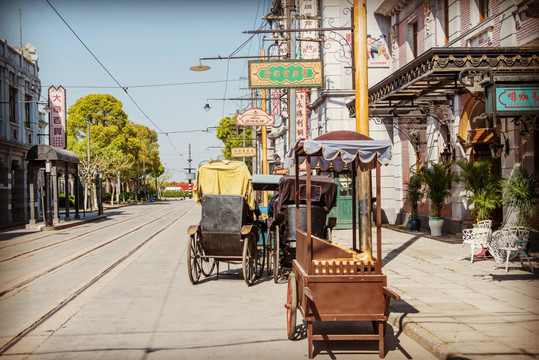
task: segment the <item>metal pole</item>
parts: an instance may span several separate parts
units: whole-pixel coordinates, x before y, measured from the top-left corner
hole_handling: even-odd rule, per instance
[[[88,172],[86,177],[87,179],[87,184],[85,184],[85,195],[86,209],[91,208],[90,179],[90,120],[90,116],[89,115],[87,122],[87,170]]]
[[[365,135],[369,136],[368,90],[367,63],[367,37],[366,0],[354,0],[354,9],[353,13],[354,19],[354,63],[355,67],[354,75],[355,95],[356,117],[356,131]],[[366,172],[359,172],[358,177],[360,220],[361,250],[367,251],[372,255],[371,219],[370,218],[371,210],[370,187],[370,171]],[[377,199],[377,206],[380,206],[380,199]]]
[[[266,175],[268,173],[267,156],[267,126],[261,126],[262,160],[262,174]],[[266,89],[261,89],[261,99],[262,97],[261,107],[264,112],[266,112]],[[267,191],[263,191],[263,206],[268,207]],[[265,50],[261,48],[261,60],[265,60]]]
[[[289,100],[288,104],[289,112],[289,149],[294,148],[296,140],[296,89],[292,87],[289,91]],[[292,31],[290,34],[290,46],[289,50],[290,54],[290,59],[296,59],[296,32]],[[295,19],[296,15],[295,11],[290,11],[290,26],[293,31],[296,27]],[[290,170],[290,175],[294,175],[293,171],[296,169],[292,168]]]
[[[188,146],[189,152],[189,158],[187,159],[189,164],[188,173],[191,174],[191,161],[192,163],[191,154],[191,145],[189,142]],[[192,198],[192,188],[191,184],[192,180],[190,174],[189,177],[188,181],[190,193],[189,198]]]

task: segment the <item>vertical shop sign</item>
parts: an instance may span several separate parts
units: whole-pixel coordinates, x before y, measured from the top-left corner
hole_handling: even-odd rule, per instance
[[[63,149],[66,149],[66,90],[61,86],[58,87],[50,86],[48,92],[49,99],[48,99],[51,110],[49,114],[49,130],[50,146]]]
[[[307,89],[297,89],[296,94],[296,140],[303,139],[308,139],[308,129],[307,94]]]
[[[315,30],[319,28],[318,24],[318,20],[314,19],[318,12],[317,5],[317,0],[300,0],[299,5],[299,12],[300,18],[299,25],[300,29],[311,29]],[[307,32],[301,32],[300,45],[301,59],[320,59],[319,50],[319,45],[317,31],[309,31]]]

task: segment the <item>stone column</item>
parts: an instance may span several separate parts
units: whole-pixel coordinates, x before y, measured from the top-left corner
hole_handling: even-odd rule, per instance
[[[65,202],[65,221],[70,221],[69,208],[69,173],[68,164],[66,161],[65,166],[65,174],[64,178],[65,178],[64,184]]]

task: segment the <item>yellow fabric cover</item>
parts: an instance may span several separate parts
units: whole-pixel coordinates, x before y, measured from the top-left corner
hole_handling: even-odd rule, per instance
[[[212,162],[201,165],[198,171],[193,191],[193,200],[200,205],[202,194],[242,195],[246,197],[247,203],[250,209],[254,211],[255,205],[251,175],[245,163],[239,161],[223,160],[225,161]]]

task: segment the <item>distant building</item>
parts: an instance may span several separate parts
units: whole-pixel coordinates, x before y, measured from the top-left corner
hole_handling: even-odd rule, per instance
[[[28,150],[36,144],[43,143],[38,135],[42,132],[47,123],[44,118],[44,113],[39,114],[38,107],[41,91],[41,84],[38,74],[37,55],[35,55],[35,48],[29,44],[25,44],[22,49],[10,47],[5,40],[0,39],[0,225],[23,222],[27,222],[29,218],[29,197],[27,181],[27,167],[24,159]]]

